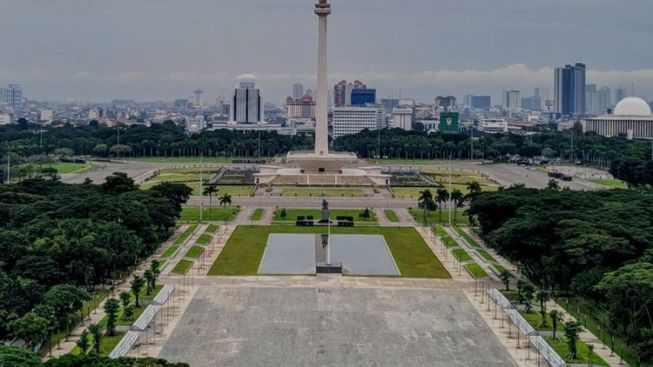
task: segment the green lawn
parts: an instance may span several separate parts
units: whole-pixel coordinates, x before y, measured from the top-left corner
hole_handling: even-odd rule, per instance
[[[261,220],[264,211],[265,210],[261,208],[257,208],[251,215],[249,219],[252,221],[257,221]]]
[[[47,164],[42,167],[48,167],[53,168],[57,170],[58,174],[66,174],[79,172],[87,170],[93,167],[89,164],[81,163],[77,163],[59,162],[61,163]]]
[[[174,240],[174,245],[180,245],[184,243],[188,238],[197,228],[198,224],[192,224],[178,237]]]
[[[455,231],[469,244],[474,247],[481,247],[476,240],[467,233],[463,228],[459,227],[454,227]]]
[[[546,317],[547,321],[546,326],[542,326],[542,319],[540,313],[534,311],[530,313],[526,313],[525,311],[519,311],[520,315],[534,328],[538,330],[542,330],[551,331],[552,329],[552,320],[550,316],[547,311]],[[564,333],[564,325],[563,321],[558,323],[558,328],[557,332]],[[560,336],[563,334],[559,334]]]
[[[204,250],[204,248],[199,246],[193,246],[189,248],[184,257],[187,258],[192,258],[194,259],[200,256]]]
[[[176,157],[143,157],[134,159],[135,161],[150,162],[173,163],[194,163],[198,164],[202,162],[205,163],[231,163],[235,159],[240,159],[236,157]],[[245,159],[253,159],[251,158],[242,158]]]
[[[233,220],[236,216],[239,213],[240,209],[236,207],[216,207],[212,208],[210,215],[207,207],[204,207],[202,217],[203,221],[222,221]],[[199,221],[200,215],[200,207],[183,207],[181,215],[181,221],[186,222],[195,222]]]
[[[286,209],[286,219],[281,218],[282,209],[275,210],[273,221],[295,221],[298,216],[313,216],[314,219],[319,220],[320,218],[320,209]],[[359,215],[362,211],[357,209],[330,209],[330,218],[335,220],[337,216],[350,216],[354,217],[354,221],[357,222],[373,223],[378,222],[374,211],[370,210],[370,218],[360,218]]]
[[[493,263],[492,265],[498,272],[500,274],[505,271],[507,271],[507,269],[502,265],[498,263]],[[513,278],[515,276],[512,273],[508,272]]]
[[[171,256],[176,252],[179,247],[174,245],[166,249],[161,256],[161,258],[166,258]]]
[[[487,251],[483,249],[478,249],[476,250],[478,254],[488,261],[494,263],[496,263],[496,259]]]
[[[111,352],[118,344],[125,334],[125,332],[116,332],[114,336],[104,335],[101,340],[101,347],[100,356],[104,356],[104,357],[108,356]],[[70,353],[70,354],[75,355],[81,355],[81,350],[76,345]],[[89,341],[89,345],[92,345],[93,337],[89,335],[88,339]]]
[[[591,182],[610,188],[614,188],[625,189],[629,186],[623,181],[618,179],[595,179]]]
[[[484,278],[488,276],[487,272],[479,265],[475,263],[472,263],[464,265],[465,268],[471,276],[475,279]]]
[[[238,226],[210,270],[208,275],[253,275],[257,274],[269,233],[324,233],[327,229],[323,227],[300,227],[277,225],[271,226]],[[379,234],[383,235],[403,277],[428,278],[450,278],[449,274],[419,235],[414,228],[366,227],[352,228],[332,227],[332,233],[360,234]]]
[[[148,301],[154,299],[159,292],[163,287],[163,284],[157,284],[155,288],[151,291],[149,295],[147,293],[146,286],[142,288],[139,294],[139,300],[142,301]],[[133,292],[132,295],[133,297]]]
[[[440,226],[434,226],[433,229],[434,233],[438,236],[443,243],[445,247],[449,248],[453,248],[458,247],[458,243],[452,238],[449,236],[444,228]]]
[[[213,224],[209,224],[206,228],[204,232],[206,234],[213,234],[218,231],[219,227],[219,225]]]
[[[471,256],[463,249],[461,248],[456,248],[451,251],[455,258],[459,261],[463,262],[472,260]]]
[[[289,197],[363,197],[364,193],[360,188],[336,188],[308,187],[284,187],[282,191],[282,196]]]
[[[427,220],[427,224],[431,225],[436,224],[445,224],[449,222],[449,217],[448,210],[443,210],[442,214],[442,218],[440,221],[440,215],[438,211],[432,211],[428,212]],[[452,224],[467,224],[468,220],[467,215],[464,214],[464,210],[462,208],[458,208],[457,213],[452,212]],[[422,224],[425,222],[424,213],[423,209],[415,208],[411,208],[410,212],[414,219],[417,223]]]
[[[172,270],[171,272],[175,274],[182,275],[186,274],[189,271],[193,264],[193,261],[182,259]]]
[[[399,220],[394,210],[388,209],[383,211],[386,217],[390,222],[395,222],[393,223],[399,222]]]
[[[574,364],[587,364],[590,362],[588,345],[581,341],[577,341],[577,358],[573,360],[569,358],[569,351],[567,342],[564,337],[558,337],[555,340],[550,337],[545,337],[545,339],[553,348],[567,363]],[[593,351],[591,361],[594,366],[608,366],[608,364],[599,356]]]
[[[209,244],[211,242],[212,236],[213,235],[204,233],[196,240],[195,244],[198,245],[204,246]]]

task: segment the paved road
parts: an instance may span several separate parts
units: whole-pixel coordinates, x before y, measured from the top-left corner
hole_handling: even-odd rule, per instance
[[[243,207],[249,207],[272,208],[278,207],[295,208],[320,208],[322,203],[323,198],[302,198],[280,197],[232,197],[233,205],[239,205]],[[415,207],[417,204],[416,200],[395,199],[373,198],[327,198],[331,208],[404,208]],[[203,201],[205,206],[208,206],[208,197],[204,198],[195,196],[190,198],[187,204],[189,206],[199,206]]]

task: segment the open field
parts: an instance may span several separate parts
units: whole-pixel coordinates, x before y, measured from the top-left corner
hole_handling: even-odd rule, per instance
[[[79,173],[89,169],[92,167],[90,164],[61,162],[60,163],[56,163],[44,165],[43,167],[48,167],[56,169],[59,175],[60,174]]]
[[[502,367],[513,367],[517,366],[501,343],[462,292],[412,289],[291,288],[244,287],[200,287],[158,356],[172,362],[183,361],[195,367],[229,366],[233,367],[266,366],[302,367],[307,366],[335,367],[390,366]]]
[[[204,207],[202,211],[202,221],[220,221],[233,220],[238,213],[239,213],[240,209],[236,207],[212,207],[209,214],[209,208]],[[181,222],[195,222],[199,221],[200,217],[200,207],[183,207],[181,215]]]
[[[272,226],[240,226],[235,230],[222,252],[209,271],[209,275],[256,275],[261,261],[269,233],[326,233],[327,227],[301,227],[274,225]],[[449,278],[450,276],[443,266],[431,251],[428,246],[413,228],[365,227],[352,228],[332,227],[331,232],[335,234],[378,234],[383,235],[388,246],[403,277],[428,278]]]
[[[465,268],[468,272],[474,279],[478,279],[487,277],[488,275],[486,271],[479,265],[475,263],[472,263],[464,265]]]
[[[358,188],[342,188],[302,187],[284,187],[282,190],[282,196],[289,197],[363,197],[364,193],[362,189]]]
[[[282,210],[281,208],[275,211],[273,219],[275,221],[295,221],[298,216],[313,216],[314,219],[319,220],[320,218],[320,209],[285,209],[286,213],[286,217],[282,219]],[[335,220],[339,216],[349,216],[353,217],[355,222],[375,223],[377,220],[375,213],[371,210],[369,211],[370,217],[368,218],[362,218],[358,216],[363,210],[351,209],[330,209],[330,218]]]
[[[162,163],[197,163],[195,164],[204,163],[231,163],[235,159],[241,159],[236,157],[175,157],[143,157],[141,158],[132,159],[135,161],[145,162]],[[247,158],[241,158],[244,159],[249,159]]]
[[[593,182],[600,185],[604,186],[608,188],[615,188],[624,189],[628,188],[627,184],[625,182],[618,179],[612,179],[605,178],[601,179],[596,179],[590,180]]]
[[[193,264],[193,261],[183,259],[179,261],[179,262],[171,271],[172,273],[180,275],[184,275],[185,274],[189,271]]]

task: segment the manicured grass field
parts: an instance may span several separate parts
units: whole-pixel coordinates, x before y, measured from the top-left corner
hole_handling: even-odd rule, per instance
[[[499,272],[500,275],[503,271],[507,271],[507,269],[502,265],[498,263],[491,264],[495,267],[494,268]],[[508,272],[513,278],[515,276],[512,273]]]
[[[166,258],[172,256],[177,250],[179,246],[175,246],[173,245],[166,249],[161,256],[161,258]]]
[[[475,263],[472,263],[464,265],[465,268],[471,276],[475,279],[484,278],[488,276],[487,272],[479,265]]]
[[[625,189],[629,186],[623,181],[618,179],[595,179],[591,182],[610,188],[616,188]]]
[[[75,173],[87,170],[93,167],[89,164],[81,163],[75,163],[61,162],[57,163],[45,165],[43,166],[53,168],[57,170],[58,174],[64,174]]]
[[[233,197],[248,197],[253,195],[253,186],[245,185],[219,185],[217,194],[214,198],[214,203],[219,203],[219,197],[225,194],[229,194]]]
[[[546,326],[542,326],[541,321],[542,321],[541,316],[539,312],[532,311],[531,313],[527,313],[524,311],[519,311],[520,315],[534,328],[538,330],[542,330],[551,331],[552,329],[552,320],[550,316],[547,311],[546,317],[547,321]],[[557,331],[557,337],[563,335],[564,331],[564,323],[559,321]],[[562,334],[558,334],[559,331]]]
[[[365,195],[362,190],[358,188],[333,188],[311,187],[313,188],[305,187],[284,187],[282,191],[282,196],[287,197],[361,197]]]
[[[198,164],[202,162],[205,163],[231,163],[235,159],[240,159],[236,157],[205,157],[199,158],[201,157],[145,157],[134,159],[136,161],[151,162],[174,163],[194,163]],[[242,159],[248,159],[247,157]]]
[[[496,259],[487,251],[483,249],[478,249],[476,250],[478,254],[488,261],[494,263],[496,263]]]
[[[314,219],[320,219],[320,210],[316,209],[286,209],[286,219],[281,218],[282,209],[277,209],[274,214],[273,221],[295,221],[298,216],[313,216]],[[353,216],[355,222],[367,222],[372,223],[378,221],[375,214],[371,209],[369,212],[371,217],[367,218],[360,218],[359,215],[362,211],[357,209],[330,209],[330,218],[335,220],[337,216]]]
[[[259,221],[263,215],[264,209],[260,208],[257,208],[251,215],[249,219],[252,221]]]
[[[447,210],[443,210],[440,220],[440,215],[438,211],[432,211],[428,212],[427,219],[427,224],[445,224],[449,222],[449,214]],[[452,224],[468,224],[468,217],[464,214],[464,210],[460,207],[455,214],[452,210]],[[411,208],[410,212],[414,219],[417,223],[422,224],[425,222],[424,213],[423,209],[415,208]]]
[[[174,244],[175,245],[180,245],[184,243],[192,233],[196,230],[198,225],[197,224],[193,224],[188,227],[180,236],[175,239]]]
[[[473,259],[470,256],[464,249],[460,248],[456,248],[451,251],[454,256],[457,260],[462,262],[465,261],[469,261]]]
[[[213,224],[209,224],[206,228],[204,232],[206,234],[213,234],[218,231],[219,227],[219,225]]]
[[[209,210],[205,207],[202,211],[202,219],[205,221],[220,221],[233,220],[236,216],[239,213],[240,209],[236,207],[216,207],[212,208],[210,215]],[[200,215],[200,207],[183,207],[181,215],[181,221],[186,222],[195,222],[199,221]]]
[[[425,190],[430,190],[434,195],[438,189],[434,187],[393,187],[391,188],[393,195],[394,193],[395,198],[404,199],[414,199],[416,202],[419,197],[421,192]]]
[[[577,358],[573,360],[569,358],[569,351],[567,342],[565,338],[559,336],[555,340],[550,337],[544,337],[548,344],[552,346],[555,351],[569,364],[586,364],[590,363],[589,350],[587,344],[582,341],[577,341]],[[591,361],[592,365],[597,366],[608,366],[608,364],[599,356],[594,351],[592,354]]]
[[[196,240],[195,244],[197,245],[204,246],[209,244],[212,238],[212,235],[205,233],[204,233]]]
[[[480,247],[480,246],[476,240],[472,237],[462,228],[458,227],[454,227],[455,231],[469,244],[474,247]]]
[[[269,233],[324,233],[327,229],[323,227],[299,227],[279,225],[271,226],[238,226],[210,270],[208,275],[253,275],[257,274]],[[402,277],[427,278],[450,278],[449,274],[416,231],[412,228],[366,227],[351,228],[331,227],[332,233],[358,234],[379,234],[383,235],[399,269]]]
[[[186,274],[189,271],[193,264],[193,261],[182,259],[172,270],[171,272],[175,274],[182,275]]]
[[[204,248],[199,246],[193,246],[189,248],[184,257],[193,259],[197,258],[201,255],[204,250]]]
[[[391,222],[397,223],[399,220],[394,210],[388,209],[383,211],[387,219]]]

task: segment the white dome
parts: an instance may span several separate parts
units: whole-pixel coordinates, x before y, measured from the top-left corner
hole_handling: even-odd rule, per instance
[[[650,107],[647,102],[640,98],[636,97],[627,97],[618,102],[614,110],[614,115],[627,116],[651,116],[651,111]]]
[[[255,82],[257,77],[252,74],[241,74],[243,75],[239,75],[237,78],[238,81],[248,81]]]

